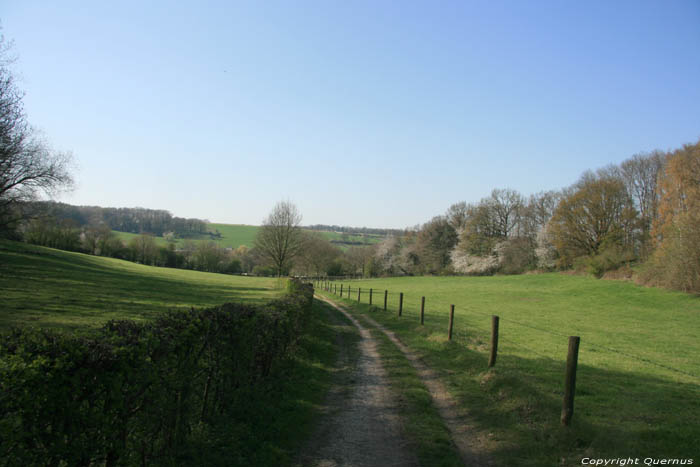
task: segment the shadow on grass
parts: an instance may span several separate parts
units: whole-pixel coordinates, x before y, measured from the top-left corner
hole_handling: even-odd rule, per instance
[[[577,375],[575,409],[572,425],[564,428],[559,423],[563,396],[565,361],[537,356],[526,358],[505,352],[499,355],[496,368],[487,369],[488,354],[481,349],[471,348],[463,342],[447,342],[444,337],[411,321],[397,319],[394,313],[380,311],[368,312],[368,306],[344,301],[356,311],[366,313],[396,333],[403,342],[421,355],[426,363],[441,374],[442,378],[467,411],[478,431],[494,441],[495,450],[493,454],[499,465],[539,466],[546,465],[581,465],[582,457],[611,458],[662,458],[697,459],[700,455],[696,440],[700,437],[700,385],[683,378],[665,378],[661,375],[619,371],[580,364]]]
[[[132,263],[54,250],[13,242],[1,242],[0,247],[0,287],[4,295],[3,308],[0,314],[0,328],[27,322],[61,328],[89,325],[101,325],[105,320],[123,318],[146,319],[155,312],[192,306],[211,306],[231,301],[243,301],[247,303],[264,303],[276,294],[273,281],[269,279],[270,287],[264,287],[262,279],[203,274],[193,280],[195,272],[163,268],[136,270],[140,267]],[[239,282],[250,282],[249,286]]]

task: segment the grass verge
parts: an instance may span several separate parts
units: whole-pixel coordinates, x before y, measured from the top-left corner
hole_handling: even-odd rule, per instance
[[[190,457],[181,460],[185,465],[268,466],[282,466],[291,465],[295,457],[314,429],[324,400],[332,383],[338,350],[336,343],[336,332],[349,332],[334,324],[330,315],[339,313],[316,300],[313,306],[313,318],[307,331],[300,341],[294,355],[276,370],[276,375],[270,383],[256,389],[255,393],[249,395],[250,401],[233,419],[219,420],[215,428],[200,432],[192,446]]]

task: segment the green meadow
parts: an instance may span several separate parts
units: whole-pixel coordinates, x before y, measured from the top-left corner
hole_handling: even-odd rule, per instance
[[[211,236],[207,234],[199,235],[189,239],[197,243],[203,241],[215,241],[221,248],[236,248],[242,245],[249,247],[253,246],[256,234],[259,227],[250,225],[230,224],[210,223],[207,226],[209,232],[214,233],[218,232],[221,236]],[[381,241],[384,237],[377,235],[360,235],[344,234],[336,232],[322,231],[318,231],[323,237],[345,250],[354,244],[375,244]],[[113,231],[123,242],[127,243],[139,235],[133,233]],[[156,242],[160,245],[165,246],[168,242],[162,237],[156,237]],[[186,239],[179,238],[174,241],[177,246],[181,246]]]
[[[697,446],[700,430],[700,346],[700,297],[658,289],[640,287],[631,283],[552,273],[536,275],[486,277],[420,277],[343,281],[344,301],[359,313],[366,313],[396,332],[401,339],[441,373],[445,382],[483,431],[501,465],[580,465],[582,457],[697,457],[700,453]],[[573,425],[565,429],[560,423],[567,344],[569,335],[581,336]],[[494,368],[487,369],[492,314],[500,317],[498,360]],[[456,305],[453,341],[446,340],[450,305]],[[425,325],[420,326],[420,297],[426,296]],[[399,292],[405,293],[402,317],[398,317]],[[384,290],[388,290],[388,311],[383,311]],[[373,291],[373,309],[368,304],[370,287]],[[358,287],[363,289],[358,303]],[[353,287],[348,299],[347,286]]]
[[[0,245],[0,294],[2,298],[2,310],[0,314],[0,330],[15,325],[32,325],[45,328],[75,329],[87,327],[98,327],[110,319],[127,319],[144,320],[156,313],[172,309],[213,306],[232,301],[261,303],[281,294],[280,285],[276,279],[226,275],[140,265],[126,261],[63,251],[21,243],[1,240]]]

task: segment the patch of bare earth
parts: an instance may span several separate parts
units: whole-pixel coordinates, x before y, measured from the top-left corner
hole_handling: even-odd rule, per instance
[[[398,411],[398,405],[389,388],[385,371],[381,363],[376,344],[369,331],[345,311],[331,303],[337,309],[345,315],[360,332],[358,354],[356,362],[343,333],[337,333],[340,352],[337,366],[338,372],[324,408],[325,414],[316,432],[297,460],[296,465],[301,466],[331,467],[342,466],[419,466],[418,460],[402,432],[402,426]],[[336,321],[335,326],[351,326]]]

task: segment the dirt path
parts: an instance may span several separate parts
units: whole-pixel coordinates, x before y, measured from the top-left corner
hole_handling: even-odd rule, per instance
[[[410,362],[430,393],[434,404],[445,424],[464,464],[469,466],[480,467],[487,467],[493,464],[488,453],[489,440],[476,429],[470,421],[467,413],[461,408],[457,402],[447,391],[444,385],[438,378],[437,374],[421,361],[418,356],[402,343],[395,334],[365,314],[363,318],[372,326],[382,331],[399,349]],[[341,308],[327,300],[339,309]]]
[[[339,466],[419,466],[418,460],[403,436],[397,405],[390,391],[377,349],[377,345],[370,332],[344,310],[321,297],[316,297],[325,301],[345,315],[359,331],[360,337],[357,360],[354,366],[353,350],[347,348],[351,343],[341,341],[348,339],[338,332],[341,340],[337,380],[327,399],[324,418],[309,444],[303,451],[296,464],[300,466],[332,467]],[[350,326],[339,322],[335,326]]]
[[[457,448],[464,464],[475,467],[480,466],[486,467],[491,465],[488,455],[484,451],[484,447],[488,442],[475,435],[477,431],[470,422],[467,415],[460,408],[456,401],[448,392],[433,370],[428,367],[407,347],[399,340],[393,332],[387,329],[368,316],[363,316],[370,324],[383,332],[399,349],[410,362],[429,391],[433,401],[442,419],[450,432],[451,437]]]

